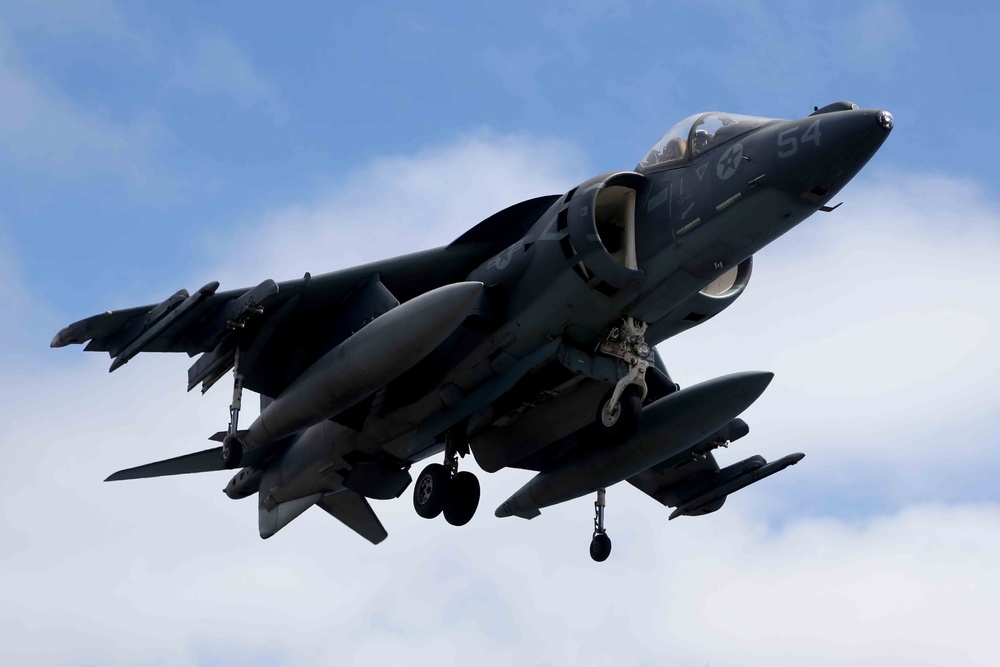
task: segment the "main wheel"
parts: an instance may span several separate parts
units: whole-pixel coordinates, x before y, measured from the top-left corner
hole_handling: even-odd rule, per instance
[[[437,517],[449,503],[453,481],[447,468],[440,464],[430,464],[419,475],[414,486],[414,493],[413,500],[415,509],[418,515],[424,518],[431,519]]]
[[[452,480],[451,498],[444,510],[444,516],[449,525],[460,526],[467,524],[472,518],[477,510],[480,498],[480,485],[476,476],[470,472],[464,471],[458,473]]]
[[[606,441],[613,443],[623,442],[633,436],[638,430],[642,409],[642,391],[639,386],[631,384],[626,387],[622,393],[616,409],[612,411],[608,408],[615,389],[605,394],[599,405],[596,418],[596,424],[599,432]]]
[[[612,546],[611,540],[606,533],[599,533],[594,536],[590,545],[590,554],[593,560],[597,562],[602,562],[608,559],[611,552]]]
[[[242,446],[238,438],[232,435],[227,435],[223,442],[222,451],[223,466],[227,469],[233,469],[238,466],[242,457]]]

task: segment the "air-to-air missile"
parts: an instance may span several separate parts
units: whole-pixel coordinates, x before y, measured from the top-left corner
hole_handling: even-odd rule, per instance
[[[303,430],[349,408],[414,366],[449,337],[472,311],[483,289],[482,283],[469,281],[445,285],[397,306],[365,326],[320,358],[287,387],[260,415],[239,440],[244,450],[250,450]]]
[[[589,494],[622,481],[694,445],[738,416],[762,394],[774,376],[769,372],[743,372],[720,377],[680,390],[645,407],[639,432],[623,444],[611,445],[597,441],[570,454],[553,469],[538,474],[501,505],[495,512],[496,517],[520,516],[530,518],[537,515],[539,509]]]
[[[705,513],[703,509],[733,493],[799,462],[805,455],[801,453],[794,453],[768,464],[762,456],[756,455],[720,470],[711,488],[679,504],[669,517],[670,520],[685,515],[696,515]]]

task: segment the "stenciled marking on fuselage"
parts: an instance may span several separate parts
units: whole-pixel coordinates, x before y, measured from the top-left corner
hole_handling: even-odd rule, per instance
[[[523,246],[524,240],[521,239],[499,254],[488,261],[487,268],[494,268],[499,271],[504,270],[509,264],[515,252]]]
[[[688,205],[682,213],[681,216],[681,220],[685,219],[690,212],[694,205],[693,201],[688,204]]]
[[[720,180],[726,180],[732,176],[738,169],[742,157],[743,147],[742,143],[737,143],[726,150],[717,163],[716,170],[717,175]]]
[[[741,198],[742,194],[738,192],[718,205],[716,206],[716,210],[720,212],[733,204]]]
[[[669,188],[665,188],[659,192],[648,200],[647,207],[647,212],[650,212],[666,201],[669,195]]]
[[[553,215],[539,235],[537,241],[541,242],[544,241],[560,241],[566,234],[565,232],[559,233],[551,231],[557,224],[559,215]]]
[[[700,183],[703,178],[705,173],[706,173],[708,165],[707,162],[696,168],[695,172],[698,177]]]

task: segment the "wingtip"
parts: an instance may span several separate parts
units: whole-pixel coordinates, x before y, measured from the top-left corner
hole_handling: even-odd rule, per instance
[[[59,348],[67,346],[70,342],[68,338],[68,332],[66,328],[64,328],[57,333],[53,338],[50,344],[50,348]]]

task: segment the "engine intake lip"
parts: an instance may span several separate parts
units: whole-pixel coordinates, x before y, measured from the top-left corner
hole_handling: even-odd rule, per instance
[[[645,272],[642,268],[628,268],[613,257],[602,241],[595,223],[595,213],[598,196],[603,189],[613,186],[621,186],[638,191],[645,184],[645,177],[635,172],[616,172],[586,187],[580,186],[567,209],[569,236],[577,255],[586,266],[589,273],[600,279],[601,283],[607,285],[606,291],[622,289],[643,279]]]
[[[730,299],[741,293],[748,284],[752,271],[753,257],[751,256],[732,269],[728,271],[701,290],[699,294],[707,298],[723,300]],[[727,278],[732,274],[732,283],[727,285]]]

